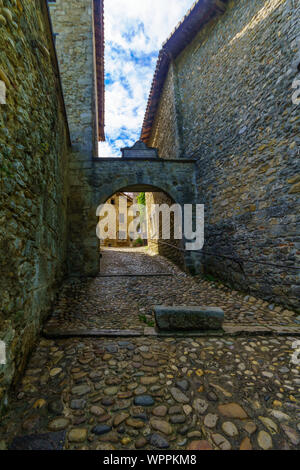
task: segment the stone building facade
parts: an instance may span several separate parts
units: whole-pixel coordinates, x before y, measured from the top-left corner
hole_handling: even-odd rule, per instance
[[[299,309],[300,287],[299,269],[291,269],[300,265],[299,240],[299,199],[300,185],[299,150],[299,106],[292,101],[294,80],[299,79],[300,61],[300,30],[299,25],[300,3],[292,0],[233,0],[220,2],[220,1],[197,2],[187,16],[164,45],[160,54],[151,90],[141,137],[147,144],[158,148],[160,156],[165,159],[192,159],[196,162],[197,174],[198,202],[205,204],[206,221],[204,255],[198,256],[197,269],[221,279],[237,288],[249,290],[252,294]]]
[[[96,212],[97,205],[93,203],[94,194],[92,184],[94,168],[94,159],[98,161],[98,141],[105,141],[104,127],[104,0],[57,0],[53,2],[48,2],[52,21],[61,78],[65,99],[72,144],[72,152],[70,156],[69,171],[70,193],[68,208],[68,272],[72,274],[97,274],[99,267],[99,241],[96,236],[96,227],[97,223]],[[88,229],[93,231],[93,240],[86,240],[85,233]],[[113,193],[109,192],[107,198]]]
[[[0,80],[6,83],[6,104],[0,105],[0,296],[0,340],[6,343],[6,363],[0,366],[0,408],[6,403],[8,389],[19,377],[56,294],[57,288],[67,271],[67,209],[69,189],[68,180],[68,163],[70,148],[70,139],[63,98],[59,78],[58,67],[46,2],[42,1],[15,1],[6,0],[0,2]]]
[[[104,141],[104,94],[103,90],[104,68],[103,54],[104,49],[103,20],[103,0],[57,0],[48,2],[50,10],[60,71],[70,130],[73,151],[84,153],[90,157],[98,156],[98,141]]]
[[[127,247],[131,246],[131,241],[128,228],[133,219],[130,215],[130,209],[133,204],[133,198],[128,194],[119,192],[110,197],[105,203],[113,206],[115,210],[115,214],[110,216],[108,221],[111,225],[116,227],[116,239],[107,238],[104,240],[102,240],[100,246],[107,247]],[[124,207],[121,207],[120,202],[120,198],[123,199]],[[126,214],[123,210],[125,206],[125,200],[126,202]],[[115,220],[109,220],[113,218]]]

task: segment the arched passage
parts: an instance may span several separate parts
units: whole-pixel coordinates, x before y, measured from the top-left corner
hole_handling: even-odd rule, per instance
[[[71,275],[94,276],[99,273],[99,241],[96,235],[96,228],[98,221],[96,214],[98,206],[106,201],[110,196],[118,191],[160,191],[170,196],[173,201],[180,205],[197,203],[195,176],[195,163],[191,160],[169,160],[141,158],[103,159],[93,159],[87,168],[80,165],[72,170],[73,174],[72,178],[71,195],[69,207],[70,232],[69,247],[69,271]],[[186,265],[190,263],[187,258]]]
[[[182,238],[178,238],[177,232],[183,232],[183,209],[170,195],[165,193],[159,188],[152,185],[141,185],[132,185],[122,188],[108,198],[105,202],[107,209],[103,214],[101,229],[103,238],[100,242],[100,251],[102,254],[100,265],[100,271],[101,273],[104,265],[107,271],[107,263],[102,261],[107,259],[106,249],[115,251],[114,258],[117,259],[121,249],[126,250],[130,252],[130,248],[146,247],[147,253],[153,255],[161,255],[176,263],[181,268],[186,269],[183,250],[184,246]],[[138,225],[138,218],[134,223],[134,216],[132,210],[137,203],[139,195],[144,195],[143,200],[146,207],[142,210],[143,218]],[[154,204],[164,210],[164,216],[160,213],[157,220],[154,216]],[[162,223],[165,222],[165,232],[163,235]],[[135,227],[139,227],[139,233],[135,232]],[[112,229],[110,236],[108,226]],[[155,218],[159,225],[154,224]]]

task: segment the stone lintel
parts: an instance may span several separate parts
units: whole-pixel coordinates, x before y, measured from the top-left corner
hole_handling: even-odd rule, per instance
[[[144,158],[157,159],[158,157],[158,151],[156,148],[152,148],[148,147],[145,143],[141,141],[137,141],[132,147],[128,147],[121,149],[122,154],[122,158],[136,158],[134,159]]]

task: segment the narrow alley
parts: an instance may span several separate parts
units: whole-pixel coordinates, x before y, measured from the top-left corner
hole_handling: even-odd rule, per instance
[[[41,0],[0,0],[0,450],[107,450],[110,456],[131,450],[142,460],[144,455],[183,455],[181,451],[220,450],[300,450],[300,275],[299,211],[300,99],[300,2],[291,0]],[[101,464],[102,453],[84,453],[94,458],[97,466]],[[203,453],[188,453],[203,467]]]

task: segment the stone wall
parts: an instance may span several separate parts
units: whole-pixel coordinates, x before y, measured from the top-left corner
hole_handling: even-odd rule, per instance
[[[6,343],[7,365],[0,365],[0,408],[6,402],[8,388],[21,374],[36,337],[54,299],[57,285],[65,273],[67,233],[66,223],[67,203],[67,171],[69,140],[62,96],[59,92],[58,69],[45,1],[22,1],[0,0],[0,79],[6,83],[7,104],[0,105],[0,262],[0,339]]]
[[[206,208],[206,241],[204,249],[213,254],[202,259],[197,269],[205,267],[205,271],[241,289],[270,300],[299,308],[300,280],[298,271],[249,262],[252,260],[276,265],[291,266],[300,265],[299,250],[299,194],[300,190],[299,153],[299,107],[292,103],[293,82],[298,75],[300,34],[299,27],[300,3],[292,0],[230,0],[226,13],[208,24],[175,60],[170,75],[176,70],[179,100],[177,104],[182,140],[182,157],[197,159],[197,181],[199,200]],[[174,118],[169,116],[170,104],[166,111],[160,106],[148,145],[157,146],[163,141],[170,142],[174,139],[172,125]],[[172,85],[168,79],[160,103],[170,97]],[[215,255],[242,259],[241,263]],[[164,151],[161,156],[167,158]],[[171,147],[169,155],[174,152]]]
[[[181,137],[180,139],[181,132],[178,114],[177,112],[178,108],[177,103],[177,78],[173,64],[171,64],[168,75],[165,82],[164,87],[158,109],[155,119],[151,139],[158,151],[159,156],[166,159],[175,158],[180,158],[181,154]]]
[[[93,0],[56,0],[56,3],[49,4],[56,45],[60,71],[67,111],[73,150],[86,153],[88,157],[97,155],[97,139],[95,122],[96,114],[94,68],[93,19]]]

